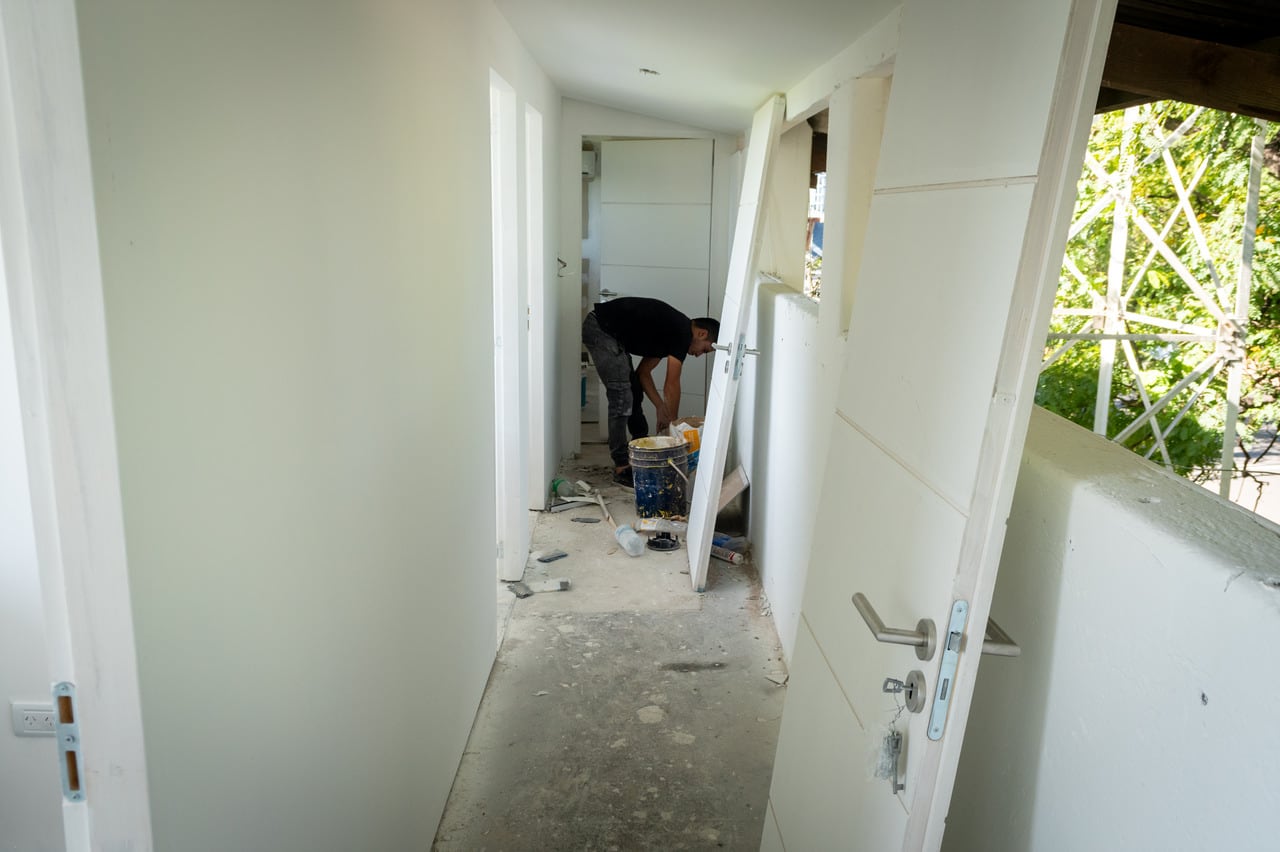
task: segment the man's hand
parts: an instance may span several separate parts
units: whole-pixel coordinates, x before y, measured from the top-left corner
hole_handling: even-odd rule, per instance
[[[673,420],[674,419],[667,410],[665,404],[658,408],[657,417],[657,424],[656,431],[658,434],[665,433]]]
[[[664,432],[678,415],[681,392],[680,380],[683,363],[678,357],[668,356],[663,391],[660,395],[652,378],[653,369],[662,361],[657,357],[644,357],[636,368],[640,384],[645,395],[654,404],[657,415],[657,433]]]

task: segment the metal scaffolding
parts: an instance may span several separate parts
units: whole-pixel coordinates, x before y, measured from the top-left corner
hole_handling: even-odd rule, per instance
[[[1125,110],[1117,166],[1110,172],[1093,156],[1086,154],[1086,168],[1105,190],[1072,224],[1068,240],[1075,239],[1092,224],[1110,217],[1111,236],[1105,290],[1087,278],[1067,251],[1063,269],[1091,298],[1088,306],[1058,305],[1054,309],[1055,327],[1073,327],[1072,331],[1049,334],[1048,341],[1057,345],[1042,362],[1042,373],[1077,344],[1098,345],[1100,354],[1093,432],[1106,436],[1112,405],[1112,382],[1119,354],[1133,376],[1143,412],[1110,439],[1124,445],[1147,429],[1154,439],[1144,456],[1150,459],[1158,452],[1163,465],[1173,467],[1166,440],[1223,371],[1227,373],[1224,401],[1220,493],[1228,498],[1232,481],[1252,277],[1252,260],[1257,223],[1266,123],[1259,120],[1253,140],[1241,240],[1239,273],[1234,282],[1223,280],[1210,252],[1204,231],[1193,204],[1193,194],[1209,165],[1208,157],[1180,165],[1173,153],[1179,141],[1192,130],[1203,109],[1198,109],[1166,136],[1148,105]],[[1166,262],[1201,310],[1202,318],[1189,321],[1148,315],[1131,307],[1131,300],[1158,256]],[[1155,396],[1144,380],[1137,343],[1156,343],[1168,346],[1210,348],[1189,373],[1163,392]],[[1159,230],[1133,201],[1134,179],[1140,170],[1163,166],[1178,199]],[[1197,253],[1202,273],[1197,277],[1190,257],[1184,259],[1167,241],[1179,218],[1185,219],[1191,239],[1183,254]],[[1132,231],[1146,242],[1145,252],[1129,252]],[[1134,151],[1146,139],[1151,143],[1144,157]],[[1173,406],[1190,388],[1190,394],[1175,411]]]

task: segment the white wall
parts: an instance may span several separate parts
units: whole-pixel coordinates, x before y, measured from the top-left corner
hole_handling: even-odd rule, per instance
[[[10,722],[10,702],[51,703],[49,664],[19,402],[12,331],[2,263],[0,267],[0,714],[0,852],[53,852],[64,848],[57,749],[53,737],[16,737]]]
[[[559,301],[558,378],[561,389],[559,421],[567,425],[560,432],[562,455],[580,450],[580,431],[575,425],[580,419],[581,325],[584,311],[581,291],[583,247],[583,182],[580,174],[582,137],[686,138],[710,138],[714,139],[711,238],[710,294],[711,316],[718,316],[722,304],[730,244],[737,199],[736,153],[740,143],[739,138],[567,98],[562,101],[560,134],[559,225],[559,256],[568,264],[559,283]],[[588,250],[595,244],[588,240]]]
[[[826,446],[824,432],[830,429],[830,416],[819,416],[825,404],[829,408],[834,384],[821,368],[818,315],[819,305],[789,286],[769,283],[758,287],[757,304],[746,338],[757,341],[762,355],[746,359],[736,412],[738,460],[744,465],[750,478],[748,532],[752,545],[752,563],[758,568],[785,655],[789,660],[794,648],[819,489],[810,485],[820,461],[815,448]]]
[[[542,113],[554,151],[560,99],[490,5],[472,0],[349,3],[123,2],[79,5],[155,842],[159,849],[331,850],[425,848],[431,840],[493,658],[493,424],[488,162],[490,64]]]
[[[1020,659],[983,659],[943,846],[950,850],[1209,850],[1271,850],[1280,829],[1280,790],[1275,776],[1280,760],[1280,731],[1274,720],[1280,697],[1273,656],[1280,643],[1280,529],[1052,414],[1035,411],[1009,522],[992,614],[1023,648]]]

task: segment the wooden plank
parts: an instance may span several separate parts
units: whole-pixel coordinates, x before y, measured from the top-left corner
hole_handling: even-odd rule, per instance
[[[732,473],[724,477],[717,502],[717,512],[722,511],[729,503],[749,486],[749,481],[744,467],[739,465]]]
[[[1167,98],[1280,122],[1280,55],[1171,35],[1127,25],[1115,24],[1103,73],[1103,85],[1111,89],[1161,99]]]

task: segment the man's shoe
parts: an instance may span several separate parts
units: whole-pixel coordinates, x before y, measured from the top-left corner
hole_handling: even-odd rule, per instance
[[[624,470],[619,472],[615,471],[612,478],[614,483],[628,489],[634,490],[633,470],[629,467]]]

